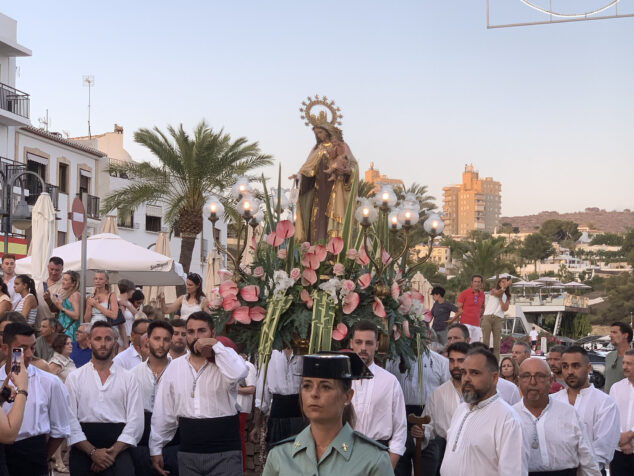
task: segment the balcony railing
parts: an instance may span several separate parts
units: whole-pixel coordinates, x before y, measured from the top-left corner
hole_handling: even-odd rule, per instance
[[[99,212],[100,206],[100,198],[96,196],[87,195],[86,200],[86,213],[87,217],[92,219],[99,220],[100,218]]]
[[[0,109],[2,109],[28,119],[30,116],[30,96],[27,94],[1,82],[0,84]]]

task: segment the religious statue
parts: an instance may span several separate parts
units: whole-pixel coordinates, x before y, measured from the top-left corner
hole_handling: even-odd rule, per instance
[[[296,179],[299,180],[299,195],[297,204],[296,229],[295,239],[300,242],[305,241],[315,242],[324,241],[336,236],[340,236],[347,203],[353,193],[352,187],[357,168],[357,163],[348,146],[343,140],[343,133],[337,125],[341,125],[340,109],[325,97],[316,96],[303,102],[300,110],[307,126],[312,126],[317,143],[311,150]],[[318,106],[324,108],[317,114],[311,114],[311,109]]]

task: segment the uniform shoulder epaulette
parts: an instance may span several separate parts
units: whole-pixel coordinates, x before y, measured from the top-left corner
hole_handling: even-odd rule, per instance
[[[272,444],[271,445],[270,447],[271,449],[277,446],[287,443],[292,443],[294,442],[297,435],[294,435],[292,436],[276,442]]]
[[[384,445],[368,437],[363,434],[353,430],[353,434],[358,438],[363,440],[368,443],[369,443],[382,450],[388,450],[388,448]]]

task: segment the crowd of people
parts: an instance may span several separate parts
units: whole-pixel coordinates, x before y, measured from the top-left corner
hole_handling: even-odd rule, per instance
[[[425,475],[600,475],[609,468],[612,476],[634,475],[634,352],[631,348],[632,330],[626,323],[613,323],[611,337],[614,347],[605,390],[597,389],[588,381],[592,368],[586,351],[580,347],[552,347],[545,360],[536,356],[530,343],[517,341],[509,355],[499,359],[499,348],[490,347],[486,335],[499,336],[499,315],[509,303],[507,281],[502,279],[486,298],[481,292],[482,278],[474,276],[471,287],[460,295],[456,306],[444,300],[444,288],[434,288],[433,328],[439,347],[416,358],[401,358],[378,365],[379,328],[370,320],[358,320],[349,332],[349,350],[305,356],[295,354],[291,348],[273,351],[268,366],[257,369],[229,338],[217,335],[198,274],[188,274],[185,295],[168,304],[161,295],[157,308],[143,307],[144,295],[128,280],[118,281],[118,294],[111,289],[107,272],[94,272],[94,287],[81,315],[76,272],[64,271],[60,258],[50,258],[48,280],[37,290],[28,276],[12,276],[16,260],[7,254],[2,261],[4,288],[0,285],[0,351],[3,411],[0,415],[0,475],[40,476],[69,470],[71,475],[240,475],[246,470],[246,441],[264,447],[264,474],[410,475],[422,468]],[[428,417],[429,423],[420,424],[417,417]]]

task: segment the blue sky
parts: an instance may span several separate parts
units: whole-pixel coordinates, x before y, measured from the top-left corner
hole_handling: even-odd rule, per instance
[[[137,161],[151,159],[151,155],[131,140],[137,128],[183,123],[189,130],[204,117],[211,126],[260,143],[262,149],[281,162],[285,176],[297,171],[315,140],[299,118],[300,102],[308,95],[321,94],[335,99],[342,109],[345,138],[364,171],[372,161],[383,174],[427,185],[440,206],[443,186],[458,182],[465,163],[473,163],[483,176],[491,176],[502,183],[502,215],[528,214],[545,210],[574,211],[593,206],[608,209],[634,208],[634,133],[634,18],[491,30],[486,29],[485,1],[335,1],[127,2],[115,0],[106,3],[23,1],[2,5],[0,12],[18,20],[18,41],[33,50],[33,57],[20,59],[18,87],[32,95],[31,113],[34,126],[48,108],[52,129],[76,136],[87,134],[87,89],[82,86],[81,75],[94,74],[92,133],[111,131],[115,122],[125,127],[125,146]],[[514,18],[536,18],[516,0],[510,12]],[[634,0],[622,0],[625,9]],[[605,0],[586,0],[587,5]]]

